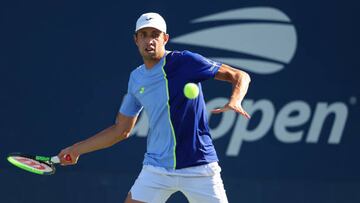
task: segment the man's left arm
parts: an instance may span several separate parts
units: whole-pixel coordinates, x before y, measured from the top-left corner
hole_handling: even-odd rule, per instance
[[[249,114],[243,109],[241,103],[247,92],[249,84],[251,80],[249,75],[245,72],[231,67],[225,64],[222,64],[215,76],[216,81],[217,80],[226,81],[231,83],[233,87],[232,93],[229,102],[226,104],[221,108],[215,109],[211,111],[214,113],[221,113],[230,110],[232,110],[241,114],[247,118],[250,118]]]

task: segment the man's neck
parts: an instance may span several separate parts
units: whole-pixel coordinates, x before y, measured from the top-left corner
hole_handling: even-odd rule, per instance
[[[161,59],[162,58],[158,59],[154,59],[148,60],[144,60],[144,64],[147,69],[152,69]]]

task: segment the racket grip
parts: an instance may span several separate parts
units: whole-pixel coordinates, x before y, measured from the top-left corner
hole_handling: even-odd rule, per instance
[[[66,154],[64,158],[65,158],[66,161],[70,162],[72,160],[70,155],[68,154]]]

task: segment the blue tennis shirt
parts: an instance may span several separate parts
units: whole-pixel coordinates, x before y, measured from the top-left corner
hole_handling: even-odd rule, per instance
[[[143,108],[149,117],[149,132],[147,138],[147,151],[146,151],[143,164],[167,168],[177,169],[200,165],[218,161],[217,155],[213,145],[207,120],[206,108],[200,82],[214,77],[218,70],[221,64],[208,59],[198,54],[187,51],[173,51],[167,53],[153,68],[147,69],[144,64],[140,66],[131,72],[128,85],[128,91],[124,98],[119,111],[123,114],[130,117],[137,116]],[[197,84],[199,88],[199,96],[195,99],[187,99],[183,92],[184,85],[190,82]]]

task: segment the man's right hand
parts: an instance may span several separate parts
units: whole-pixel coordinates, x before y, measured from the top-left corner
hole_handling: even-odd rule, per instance
[[[58,156],[60,160],[60,164],[64,166],[68,165],[72,165],[76,164],[78,160],[80,155],[76,152],[76,150],[74,146],[70,146],[62,150],[61,151],[57,156]]]

